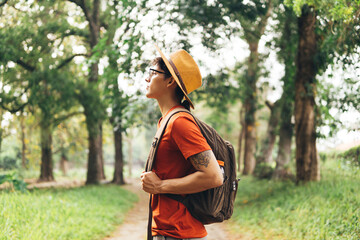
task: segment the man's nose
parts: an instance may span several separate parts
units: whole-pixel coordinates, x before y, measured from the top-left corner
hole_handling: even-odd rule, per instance
[[[149,83],[150,81],[150,77],[148,75],[145,79],[145,81]]]

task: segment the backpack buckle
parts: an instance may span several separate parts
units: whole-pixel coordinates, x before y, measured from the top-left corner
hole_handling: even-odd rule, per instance
[[[154,141],[152,143],[152,147],[154,147],[155,149],[158,139],[159,138],[154,138]]]

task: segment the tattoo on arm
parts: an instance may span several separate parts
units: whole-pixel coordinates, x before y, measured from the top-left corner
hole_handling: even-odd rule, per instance
[[[190,157],[189,158],[189,159],[194,167],[198,170],[199,169],[203,166],[206,168],[207,168],[210,162],[211,156],[211,151],[209,150],[210,151],[205,151],[194,155]]]

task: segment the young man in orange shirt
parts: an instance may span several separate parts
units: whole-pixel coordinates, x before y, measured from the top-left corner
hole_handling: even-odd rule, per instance
[[[192,216],[185,206],[177,201],[167,197],[165,194],[179,194],[184,195],[199,192],[222,185],[223,181],[223,176],[214,154],[201,133],[199,128],[191,115],[183,111],[174,115],[170,120],[161,139],[154,162],[153,170],[149,172],[144,172],[141,176],[143,190],[153,195],[151,204],[152,212],[152,234],[154,240],[191,239],[206,239],[207,233],[203,224]],[[149,75],[146,79],[147,85],[147,91],[146,96],[157,100],[162,115],[157,127],[170,111],[176,108],[194,108],[188,94],[202,85],[200,70],[194,60],[185,50],[178,50],[167,59],[157,46],[156,47],[161,56],[155,59]]]

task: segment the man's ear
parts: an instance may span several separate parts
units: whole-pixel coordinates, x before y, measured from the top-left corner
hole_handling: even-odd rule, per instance
[[[174,78],[171,76],[171,77],[167,79],[167,87],[173,86],[177,86],[177,84]]]

